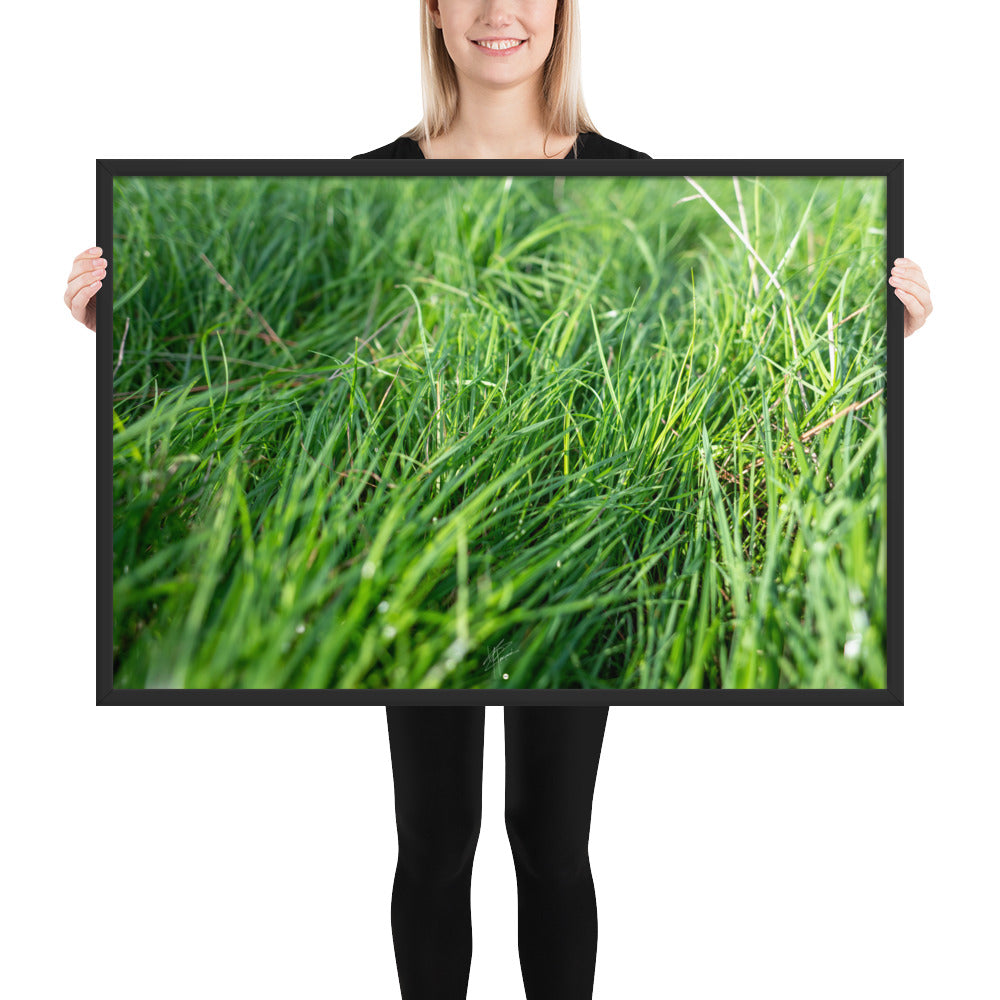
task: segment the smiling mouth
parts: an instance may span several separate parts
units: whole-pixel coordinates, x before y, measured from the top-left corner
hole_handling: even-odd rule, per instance
[[[493,51],[507,51],[518,48],[526,42],[526,39],[513,39],[509,40],[485,42],[476,40],[472,40],[476,46]]]

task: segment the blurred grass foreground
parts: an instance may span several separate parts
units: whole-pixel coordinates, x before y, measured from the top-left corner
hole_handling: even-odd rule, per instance
[[[115,688],[588,688],[877,688],[886,686],[885,178],[475,177],[347,177],[295,178],[125,177],[114,183],[113,655]]]

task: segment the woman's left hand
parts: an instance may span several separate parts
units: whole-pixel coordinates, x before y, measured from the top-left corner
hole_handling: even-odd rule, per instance
[[[933,309],[928,286],[920,267],[907,258],[896,258],[888,283],[893,286],[895,293],[904,305],[904,338],[910,335],[922,326]]]

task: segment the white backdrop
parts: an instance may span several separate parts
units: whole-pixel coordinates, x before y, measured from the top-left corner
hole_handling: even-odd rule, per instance
[[[905,708],[611,708],[598,780],[591,845],[600,923],[595,1000],[803,1000],[995,996],[998,879],[995,763],[997,758],[996,523],[996,165],[987,145],[995,126],[994,25],[914,5],[713,2],[712,6],[582,0],[585,96],[598,129],[657,158],[905,158],[906,254],[923,266],[936,302],[933,318],[906,343]],[[397,846],[384,708],[100,708],[95,707],[95,338],[72,320],[61,299],[72,256],[94,243],[96,158],[344,158],[392,140],[418,119],[417,0],[352,5],[105,2],[96,6],[55,2],[5,17],[3,269],[8,307],[4,349],[4,693],[0,717],[3,860],[0,992],[11,997],[85,1000],[399,998],[388,915]],[[488,708],[483,823],[473,877],[474,950],[469,1000],[523,997],[517,956],[515,874],[503,824],[503,709]]]

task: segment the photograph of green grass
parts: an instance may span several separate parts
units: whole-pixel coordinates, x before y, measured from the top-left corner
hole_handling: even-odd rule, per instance
[[[115,689],[602,689],[877,689],[886,687],[886,178],[851,176],[406,176],[117,176],[113,182],[113,681]]]

